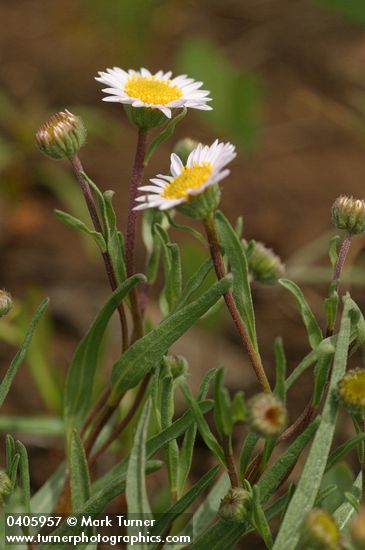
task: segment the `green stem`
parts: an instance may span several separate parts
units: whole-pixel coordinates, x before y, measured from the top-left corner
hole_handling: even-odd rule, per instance
[[[254,347],[238,310],[231,290],[229,289],[224,296],[225,301],[235,326],[240,336],[242,342],[247,351],[251,364],[262,389],[265,393],[271,393],[271,388],[264,369],[260,356]],[[211,216],[203,221],[206,232],[212,258],[216,273],[218,279],[222,279],[226,274],[224,263],[220,247],[218,234],[214,218],[215,217]]]
[[[238,487],[239,483],[236,469],[232,452],[232,444],[230,436],[223,436],[222,443],[223,448],[225,457],[227,472],[229,476],[232,488]]]

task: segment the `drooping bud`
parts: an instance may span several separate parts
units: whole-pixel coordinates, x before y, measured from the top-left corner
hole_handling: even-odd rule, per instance
[[[261,393],[256,395],[247,402],[247,419],[251,427],[255,432],[264,437],[273,437],[279,435],[285,428],[287,420],[287,411],[282,401],[272,394],[266,393]]]
[[[36,134],[36,140],[41,150],[47,155],[55,159],[61,159],[65,157],[71,157],[75,155],[86,141],[86,129],[81,118],[72,114],[70,111],[66,110],[50,117],[39,129]]]
[[[302,542],[304,548],[310,548],[314,550],[335,550],[339,549],[340,533],[333,516],[327,512],[321,509],[315,509],[308,513],[304,520],[302,527]]]
[[[0,506],[3,506],[7,497],[10,494],[11,490],[11,481],[9,477],[5,471],[0,471]]]
[[[267,247],[261,242],[251,241],[248,245],[244,242],[242,243],[246,250],[249,270],[253,279],[268,284],[275,284],[279,278],[283,277],[285,272],[285,268],[279,256],[275,254],[273,250]]]
[[[365,412],[365,369],[356,368],[348,370],[346,374],[341,378],[337,385],[337,395],[342,405],[348,410],[353,413],[364,414]]]
[[[180,140],[175,144],[173,152],[176,153],[181,160],[184,165],[186,166],[189,155],[199,144],[199,142],[188,137],[187,137]]]
[[[245,489],[239,487],[235,487],[230,489],[225,497],[221,501],[219,510],[219,514],[221,518],[227,521],[231,521],[242,522],[247,518],[252,497],[249,491]]]
[[[333,222],[336,228],[341,230],[345,230],[353,235],[365,232],[365,201],[360,199],[354,199],[353,197],[341,196],[337,198],[332,207],[332,216]]]
[[[0,290],[0,317],[7,315],[12,308],[13,306],[13,302],[10,294],[4,290]]]
[[[350,532],[352,545],[355,550],[364,550],[365,546],[365,507],[363,507],[355,517],[352,522]]]

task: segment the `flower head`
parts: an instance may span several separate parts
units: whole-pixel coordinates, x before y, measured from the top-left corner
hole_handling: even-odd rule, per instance
[[[303,538],[303,542],[305,542],[305,548],[309,547],[315,550],[337,550],[339,547],[340,537],[340,533],[333,517],[327,512],[321,509],[315,509],[310,512],[306,516],[302,526]]]
[[[365,414],[365,369],[356,368],[348,370],[346,374],[339,380],[337,387],[337,394],[341,404],[351,412]]]
[[[47,155],[55,159],[60,159],[66,157],[70,157],[76,154],[85,142],[86,138],[86,129],[81,118],[73,114],[69,110],[64,110],[66,111],[57,113],[49,118],[39,129],[36,134],[36,140],[41,150]]]
[[[190,153],[185,166],[175,152],[171,156],[170,176],[159,175],[150,180],[153,185],[141,186],[140,190],[148,193],[137,198],[137,201],[143,203],[135,207],[135,210],[150,208],[158,208],[162,210],[167,210],[180,205],[187,205],[210,188],[214,187],[219,195],[219,189],[216,184],[229,174],[229,170],[224,167],[236,157],[235,146],[229,143],[222,143],[217,140],[210,146],[200,144]]]
[[[209,91],[201,90],[202,82],[196,81],[183,75],[172,78],[172,73],[160,71],[154,74],[142,67],[139,71],[131,70],[125,71],[117,67],[106,69],[106,72],[99,72],[96,80],[109,86],[102,91],[108,95],[102,100],[112,102],[117,102],[137,108],[145,108],[161,111],[166,117],[171,118],[173,109],[184,107],[205,110],[212,109],[206,103],[212,100],[209,96]]]
[[[260,435],[264,437],[273,437],[279,435],[285,427],[287,419],[287,413],[284,404],[275,395],[267,393],[260,393],[250,399],[247,404],[248,412],[248,421],[252,429]]]
[[[253,278],[253,279],[267,284],[274,284],[278,279],[284,275],[285,268],[279,256],[274,253],[272,249],[266,247],[263,243],[259,242],[251,241],[246,247],[249,271]]]
[[[229,521],[244,521],[247,517],[252,497],[249,491],[243,488],[239,487],[235,487],[230,489],[226,495],[221,501],[219,510],[219,514],[222,519]]]
[[[7,315],[12,308],[13,306],[13,302],[10,294],[4,290],[0,290],[0,317]]]
[[[345,230],[354,235],[365,231],[365,201],[360,199],[354,199],[353,197],[341,196],[337,198],[332,207],[332,216],[333,222],[337,229]]]

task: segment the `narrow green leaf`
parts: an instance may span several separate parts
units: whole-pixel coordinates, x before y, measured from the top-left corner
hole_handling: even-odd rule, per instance
[[[151,409],[151,400],[149,399],[145,404],[144,408],[141,415],[134,438],[133,446],[129,457],[126,482],[126,497],[128,508],[128,513],[132,515],[136,514],[140,517],[146,518],[152,516],[146,488],[145,470],[146,468],[146,441]],[[128,529],[128,535],[133,536],[143,533],[145,528],[130,526]],[[143,550],[149,546],[146,544],[140,544]]]
[[[328,395],[324,407],[320,425],[318,429],[295,493],[288,508],[274,545],[274,550],[279,550],[283,548],[294,549],[299,539],[299,533],[297,529],[298,517],[302,517],[313,507],[325,469],[334,433],[337,415],[338,403],[334,398],[333,393],[338,381],[345,371],[347,359],[351,328],[350,319],[350,310],[351,304],[346,296],[340,330],[337,342],[332,374],[329,386]]]
[[[170,121],[156,138],[152,141],[148,147],[144,160],[144,165],[147,166],[150,160],[158,146],[166,140],[173,135],[176,125],[186,116],[187,110],[185,106],[180,113],[174,117]]]
[[[200,479],[186,494],[164,513],[161,519],[157,520],[152,529],[150,529],[151,535],[161,535],[170,527],[172,523],[192,505],[202,492],[206,489],[216,476],[221,466],[215,466],[200,478]]]
[[[175,308],[176,310],[186,304],[194,294],[201,286],[213,268],[213,264],[211,259],[209,259],[204,262],[188,281],[182,291],[181,296]]]
[[[332,269],[335,269],[338,257],[338,253],[337,250],[340,239],[340,235],[336,235],[331,238],[329,242],[328,249],[329,258],[331,263]]]
[[[14,457],[15,451],[15,441],[12,435],[8,434],[7,433],[5,440],[5,444],[6,462],[7,470],[9,471],[12,462]]]
[[[226,465],[224,453],[222,448],[215,437],[212,433],[199,407],[197,402],[194,398],[189,387],[186,383],[181,384],[181,388],[188,403],[192,411],[200,433],[204,441],[207,446],[224,466]]]
[[[227,276],[216,283],[196,300],[168,316],[160,325],[130,347],[113,366],[112,381],[112,394],[110,402],[116,402],[124,392],[136,386],[140,381],[162,358],[172,344],[176,341],[205,313],[213,306],[232,284],[232,278]]]
[[[81,509],[90,496],[90,490],[91,484],[86,455],[82,442],[77,432],[73,430],[71,439],[70,452],[70,456],[69,460],[70,468],[71,495],[72,499],[72,511],[77,512]]]
[[[94,321],[86,335],[79,345],[74,355],[72,363],[67,375],[65,391],[64,408],[65,426],[68,434],[70,434],[72,429],[79,429],[89,407],[98,359],[98,354],[103,337],[108,323],[112,315],[122,300],[135,285],[145,279],[143,275],[134,275],[118,287],[111,296]]]
[[[334,517],[339,528],[341,532],[345,530],[349,523],[352,518],[356,512],[352,504],[347,501],[342,504],[336,511],[334,514]],[[361,491],[362,483],[362,475],[360,472],[355,481],[353,486],[353,490]]]
[[[11,483],[12,491],[13,491],[16,485],[17,481],[18,471],[20,459],[20,455],[19,453],[15,453],[9,467],[8,473]]]
[[[173,377],[170,375],[163,378],[162,382],[161,397],[161,428],[165,429],[171,426],[174,412],[174,382]],[[164,454],[167,467],[171,493],[174,494],[177,489],[177,481],[179,462],[179,451],[176,439],[167,443],[164,450]]]
[[[25,447],[20,441],[16,441],[16,451],[19,455],[19,464],[20,484],[22,491],[24,510],[25,513],[31,513],[30,502],[30,487],[29,464],[27,451]]]
[[[296,284],[291,281],[287,279],[280,279],[279,282],[282,286],[291,292],[294,297],[296,301],[304,324],[306,328],[309,342],[313,350],[320,344],[323,338],[322,332],[317,321],[302,292],[300,288]]]
[[[233,283],[233,293],[236,304],[248,331],[252,343],[258,352],[258,347],[256,333],[254,312],[250,287],[249,280],[247,259],[241,243],[234,230],[225,216],[220,212],[216,212],[216,220],[218,232],[234,278]]]
[[[102,252],[106,252],[107,248],[105,240],[102,234],[96,231],[91,229],[83,222],[77,218],[61,210],[55,209],[55,214],[57,218],[70,228],[79,230],[91,236],[95,242]]]
[[[229,435],[232,433],[233,425],[233,417],[232,404],[227,389],[223,385],[224,369],[220,368],[215,378],[215,386],[214,390],[215,400],[215,407],[214,411],[215,417],[215,423],[220,435]]]
[[[297,381],[304,372],[315,363],[318,357],[318,353],[316,350],[312,350],[297,366],[288,377],[285,384],[286,388],[286,393],[291,388],[293,384]]]
[[[258,485],[253,487],[253,504],[252,502],[253,510],[253,519],[254,525],[262,538],[267,548],[271,550],[273,546],[273,541],[271,532],[270,527],[261,504],[260,489]]]
[[[64,484],[66,469],[65,463],[62,463],[57,469],[31,498],[31,509],[33,514],[42,513],[46,510],[53,510],[57,503]]]
[[[330,470],[333,466],[342,460],[347,454],[361,443],[365,438],[365,433],[359,433],[347,441],[330,454],[326,466],[326,471]]]
[[[49,303],[49,299],[47,297],[40,305],[31,321],[23,342],[21,347],[12,361],[9,368],[4,377],[0,385],[0,407],[1,407],[9,391],[14,378],[27,353],[33,334],[40,319]]]
[[[11,431],[17,433],[34,434],[39,436],[56,437],[63,437],[64,433],[64,425],[62,420],[56,417],[38,416],[40,417],[26,417],[10,416],[0,415],[0,431]]]

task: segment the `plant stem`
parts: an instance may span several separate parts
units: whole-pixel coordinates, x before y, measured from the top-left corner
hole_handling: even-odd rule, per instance
[[[232,489],[239,486],[238,478],[235,465],[234,460],[232,453],[232,449],[231,438],[225,435],[222,439],[222,444],[224,452],[227,470],[230,480]]]
[[[90,187],[88,183],[84,178],[82,174],[84,171],[79,157],[76,155],[69,159],[73,168],[76,177],[79,183],[85,199],[95,230],[103,235],[103,229],[99,219],[98,213]],[[120,320],[122,336],[122,351],[125,351],[128,347],[128,330],[127,321],[124,308],[123,303],[119,303],[118,310]],[[102,253],[105,268],[112,291],[114,291],[117,287],[117,280],[109,253],[107,251]]]
[[[109,437],[99,449],[90,457],[89,462],[90,467],[94,464],[115,440],[126,428],[134,416],[137,410],[140,405],[143,398],[150,379],[150,374],[145,376],[136,395],[133,403],[130,409],[127,414],[117,426],[113,430]]]
[[[349,250],[351,245],[351,240],[352,236],[349,232],[344,239],[342,243],[334,271],[333,278],[333,280],[337,280],[338,281],[340,279],[342,270]]]
[[[362,505],[364,505],[365,503],[365,443],[363,440],[361,444],[362,446],[362,460],[361,464],[362,482]],[[362,432],[365,433],[365,419],[362,419]]]
[[[82,438],[85,434],[88,428],[101,410],[102,410],[108,399],[110,394],[110,390],[108,387],[102,394],[92,410],[89,413],[84,422],[80,432],[80,437]]]
[[[263,391],[267,393],[271,393],[271,389],[260,357],[258,353],[255,349],[250,339],[249,335],[238,310],[233,297],[232,291],[229,289],[224,296],[226,304],[236,328],[241,338],[243,344],[246,349],[252,366]],[[222,278],[226,275],[224,263],[220,247],[218,234],[214,218],[215,217],[211,216],[204,221],[204,224],[210,248],[211,255],[218,280]]]
[[[138,195],[138,189],[142,182],[144,167],[144,161],[146,150],[147,134],[147,130],[139,128],[136,150],[130,185],[126,239],[126,268],[128,277],[132,276],[135,272],[135,247],[136,227],[137,213],[134,209]],[[143,333],[142,320],[137,291],[134,287],[131,291],[131,303],[135,334],[135,339],[141,337]]]
[[[93,429],[89,435],[86,439],[84,446],[86,455],[89,455],[95,443],[103,428],[113,414],[116,410],[119,404],[120,400],[119,399],[118,403],[111,405],[106,405],[101,416],[95,425]]]

